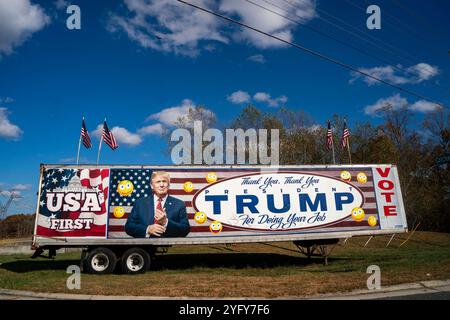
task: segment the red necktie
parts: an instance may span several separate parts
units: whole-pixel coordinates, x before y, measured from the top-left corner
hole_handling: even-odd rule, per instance
[[[162,206],[162,202],[163,198],[158,198],[158,200],[156,201],[158,201],[156,209],[163,211],[161,210],[163,210]],[[158,221],[155,217],[154,220],[154,224],[158,224]]]

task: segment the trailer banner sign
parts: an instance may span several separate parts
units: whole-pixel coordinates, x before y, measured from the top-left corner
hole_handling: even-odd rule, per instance
[[[247,230],[272,231],[287,231],[321,227],[340,222],[351,216],[353,210],[362,210],[364,199],[362,192],[350,184],[339,179],[313,174],[290,172],[263,174],[252,174],[223,180],[202,189],[194,198],[194,208],[198,211],[205,212],[208,218],[221,224]]]
[[[106,233],[108,200],[109,176],[109,169],[68,169],[61,168],[57,169],[48,169],[43,172],[41,182],[36,229],[36,234],[41,236],[54,237],[105,237]]]
[[[203,238],[240,237],[256,236],[262,238],[273,235],[281,236],[304,235],[317,233],[366,234],[404,232],[407,228],[406,216],[404,211],[397,168],[391,165],[367,165],[339,166],[290,166],[268,167],[246,166],[200,166],[196,167],[166,166],[64,166],[42,166],[37,211],[35,235],[44,237],[67,238],[87,237],[111,239],[124,239],[136,236],[127,229],[127,221],[132,212],[139,212],[144,230],[153,220],[154,208],[150,208],[153,198],[151,183],[153,171],[166,172],[169,177],[169,197],[165,205],[169,219],[174,210],[186,216],[190,226],[188,234],[184,233],[183,237],[197,239]],[[142,236],[143,241],[151,241],[155,236],[146,237]],[[172,233],[171,237],[181,237]]]

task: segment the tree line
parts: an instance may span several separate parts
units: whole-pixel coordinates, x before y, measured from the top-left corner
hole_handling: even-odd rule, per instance
[[[34,230],[35,214],[16,214],[8,216],[4,219],[0,220],[0,238],[18,238],[27,237],[32,235]]]
[[[450,135],[448,110],[440,109],[428,114],[419,123],[408,105],[398,108],[387,105],[377,113],[381,123],[376,125],[368,121],[354,123],[352,127],[347,123],[350,133],[350,154],[353,164],[395,164],[398,169],[409,229],[418,226],[418,230],[450,232],[450,196],[449,151]],[[219,123],[214,115],[203,106],[192,108],[187,115],[178,119],[175,126],[192,131],[194,121],[202,120],[203,132],[209,128],[228,129],[279,129],[279,144],[280,165],[332,164],[332,152],[326,148],[326,137],[327,127],[315,124],[312,117],[302,110],[290,110],[284,107],[272,112],[265,112],[250,103],[230,124]],[[343,115],[334,114],[330,120],[334,129],[333,136],[336,164],[349,164],[348,150],[341,148],[340,143],[344,119]],[[168,153],[176,142],[171,141],[170,130],[162,134],[167,141]]]
[[[448,161],[449,157],[450,135],[449,122],[450,116],[447,110],[440,109],[425,116],[419,123],[407,104],[401,108],[394,108],[388,105],[377,112],[382,123],[375,125],[368,121],[355,123],[351,127],[347,122],[350,132],[350,151],[353,164],[392,164],[397,165],[409,229],[419,226],[418,230],[450,232],[450,167]],[[281,165],[332,164],[331,151],[326,148],[326,126],[315,125],[312,117],[302,110],[293,111],[283,107],[273,112],[265,112],[250,104],[230,123],[218,123],[215,115],[203,106],[198,106],[189,110],[187,115],[177,120],[176,127],[192,130],[194,121],[198,120],[202,121],[203,131],[209,128],[228,129],[273,129],[279,129],[279,152]],[[9,216],[0,221],[0,238],[31,236],[34,229],[34,215],[20,214]],[[339,146],[344,119],[343,115],[334,114],[331,118],[335,151],[336,164],[349,164],[349,157],[347,151]],[[171,147],[176,143],[170,140],[170,131],[166,130],[161,136],[167,141],[167,152],[170,156]]]

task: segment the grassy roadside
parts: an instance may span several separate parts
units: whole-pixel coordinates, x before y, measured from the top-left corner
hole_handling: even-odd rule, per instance
[[[385,247],[390,237],[378,237],[373,239],[366,248],[362,248],[368,237],[352,238],[344,245],[339,242],[331,255],[328,266],[324,266],[321,258],[315,257],[310,261],[300,254],[295,246],[287,242],[258,244],[240,244],[229,247],[222,245],[182,246],[170,248],[168,254],[160,255],[154,265],[154,270],[143,275],[129,276],[116,274],[101,276],[82,274],[81,281],[81,290],[70,291],[66,287],[67,274],[65,269],[70,265],[79,263],[79,253],[70,253],[58,255],[54,261],[42,258],[33,260],[23,255],[0,256],[0,288],[49,292],[58,292],[86,294],[212,297],[275,297],[304,296],[329,292],[346,291],[365,288],[368,276],[366,272],[368,265],[378,265],[381,269],[381,286],[417,281],[450,279],[450,234],[418,232],[405,245],[399,247],[407,235],[398,235],[387,249]]]

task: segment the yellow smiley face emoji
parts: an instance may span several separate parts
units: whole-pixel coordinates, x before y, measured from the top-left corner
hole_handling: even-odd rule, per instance
[[[130,196],[134,189],[134,186],[132,182],[128,180],[123,180],[118,184],[117,191],[121,196]]]
[[[194,189],[194,184],[192,182],[188,181],[183,184],[183,188],[185,192],[192,192]]]
[[[123,217],[125,213],[125,209],[123,207],[119,206],[117,208],[116,206],[113,212],[113,214],[115,218],[119,218],[119,219]]]
[[[194,219],[198,224],[202,224],[206,222],[207,218],[206,214],[203,212],[198,212],[194,215]]]
[[[365,214],[364,210],[362,208],[358,207],[357,207],[353,209],[351,215],[352,219],[358,222],[362,222],[364,220]]]
[[[217,181],[217,177],[216,173],[212,172],[209,172],[206,177],[206,181],[209,183],[215,183]]]
[[[368,219],[368,223],[371,227],[375,227],[377,224],[377,220],[375,216],[370,216]]]
[[[210,225],[210,227],[209,227],[211,232],[215,234],[219,234],[221,232],[223,227],[222,226],[221,222],[217,221],[213,221]]]
[[[362,184],[367,182],[367,177],[365,173],[363,172],[359,172],[357,175],[357,180],[359,183],[363,183]]]
[[[342,171],[340,174],[340,178],[344,181],[346,182],[350,182],[351,180],[351,176],[350,172],[346,171]]]

